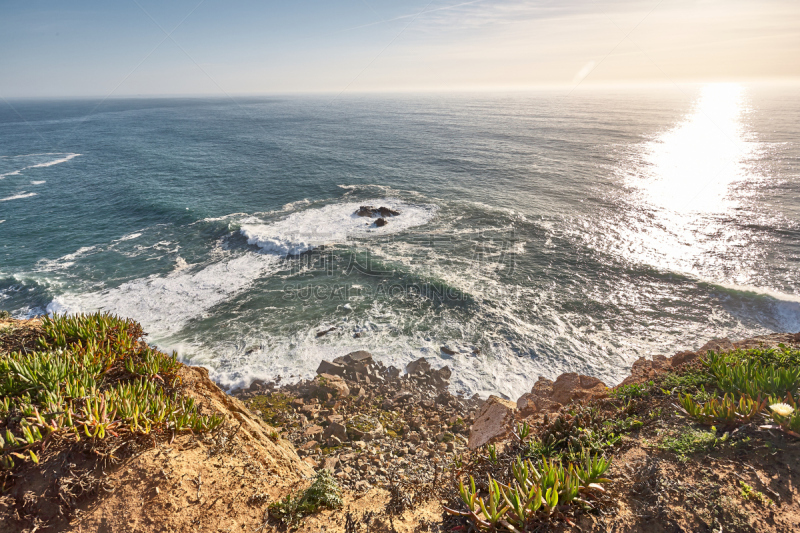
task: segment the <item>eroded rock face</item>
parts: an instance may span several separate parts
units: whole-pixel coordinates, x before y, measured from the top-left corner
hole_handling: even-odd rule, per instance
[[[470,449],[476,449],[482,446],[502,439],[510,434],[514,424],[516,408],[515,403],[492,395],[481,407],[470,430],[468,445]]]
[[[597,399],[602,398],[607,396],[607,387],[602,381],[596,378],[575,373],[566,373],[560,375],[552,385],[552,400],[561,404],[567,404],[573,401],[579,401]]]

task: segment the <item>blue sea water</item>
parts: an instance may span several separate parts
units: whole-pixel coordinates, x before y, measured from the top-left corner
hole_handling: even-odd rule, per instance
[[[798,88],[716,84],[680,89],[433,95],[309,96],[215,99],[22,100],[0,103],[0,308],[22,317],[45,313],[105,310],[140,320],[154,344],[178,351],[184,360],[209,367],[212,377],[228,388],[259,378],[291,380],[312,375],[320,360],[363,348],[396,367],[422,356],[453,369],[453,390],[518,397],[539,377],[577,370],[616,384],[637,357],[695,348],[715,336],[739,337],[800,329],[800,101]],[[401,212],[382,228],[353,214],[360,205],[388,206]]]

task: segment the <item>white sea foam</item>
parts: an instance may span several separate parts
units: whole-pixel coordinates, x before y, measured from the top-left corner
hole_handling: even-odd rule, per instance
[[[263,223],[246,223],[242,225],[240,231],[250,244],[260,247],[263,251],[283,256],[301,254],[322,245],[348,242],[351,238],[364,238],[398,233],[413,227],[423,225],[430,221],[436,213],[436,207],[431,205],[415,205],[392,199],[377,199],[356,203],[342,203],[296,212],[277,222]],[[355,215],[360,205],[372,205],[376,207],[385,206],[400,212],[398,216],[390,217],[387,226],[376,227],[372,218]]]
[[[47,156],[64,156],[51,160],[27,165],[15,170],[1,174],[0,175],[0,179],[10,176],[19,175],[22,171],[35,168],[45,168],[69,161],[74,158],[83,155],[78,153],[42,153],[40,154],[27,154],[13,157],[13,159]]]
[[[30,181],[31,185],[41,185],[46,183],[45,179],[40,181]]]
[[[143,234],[138,232],[136,233],[132,233],[124,236],[118,239],[118,241],[125,241],[135,239],[141,236]]]
[[[32,165],[25,168],[40,168],[47,167],[59,164],[70,160],[81,155],[77,153],[68,153],[65,157],[61,158],[55,160],[37,164]]]
[[[252,282],[277,267],[279,260],[275,256],[248,253],[229,260],[215,263],[193,272],[178,270],[166,276],[154,275],[146,278],[134,280],[112,289],[84,294],[66,294],[55,298],[47,307],[47,313],[54,314],[106,311],[123,316],[134,317],[154,336],[165,336],[179,331],[190,320],[200,318],[212,307],[227,300],[246,289]]]
[[[37,195],[39,193],[28,193],[24,191],[21,191],[21,192],[11,196],[4,198],[0,198],[0,202],[11,201],[11,200],[22,199],[32,197]]]

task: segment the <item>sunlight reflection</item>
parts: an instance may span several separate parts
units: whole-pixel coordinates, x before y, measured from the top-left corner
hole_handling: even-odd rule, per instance
[[[644,152],[644,160],[648,165],[645,178],[639,185],[649,197],[649,202],[656,206],[680,213],[693,212],[723,212],[735,207],[734,200],[729,195],[731,184],[744,178],[746,174],[745,161],[753,147],[745,141],[741,116],[744,111],[744,88],[737,84],[712,84],[704,87],[694,106],[692,114],[674,128],[664,133],[657,139],[646,144]]]
[[[758,143],[754,142],[743,121],[747,109],[745,89],[739,84],[709,84],[701,89],[688,115],[673,127],[639,146],[637,155],[626,172],[628,185],[632,187],[633,208],[627,214],[627,222],[617,229],[619,252],[628,257],[667,271],[688,273],[701,279],[739,283],[743,283],[752,278],[752,266],[740,261],[735,270],[720,271],[724,266],[717,260],[732,250],[746,246],[749,236],[735,226],[724,222],[736,213],[746,191],[745,183],[757,178],[753,162],[757,157]]]

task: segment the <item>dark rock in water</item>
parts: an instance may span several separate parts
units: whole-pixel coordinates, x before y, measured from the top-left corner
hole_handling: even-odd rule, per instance
[[[359,207],[359,209],[354,213],[358,216],[367,217],[381,217],[383,218],[392,216],[396,216],[400,215],[400,212],[389,208],[384,206],[377,208],[368,205],[364,205]]]
[[[431,369],[430,363],[423,357],[411,362],[407,365],[406,370],[408,374],[413,374],[427,372]]]
[[[375,225],[378,227],[381,227],[386,225],[389,223],[383,218],[379,218],[375,221]]]
[[[336,330],[336,327],[330,327],[330,328],[317,332],[316,336],[319,337],[326,335],[326,334]]]
[[[382,217],[392,216],[396,216],[400,215],[400,212],[391,209],[387,207],[382,206],[377,209],[378,214]]]
[[[441,346],[440,349],[442,352],[448,355],[455,355],[456,352],[448,347],[449,346]]]

